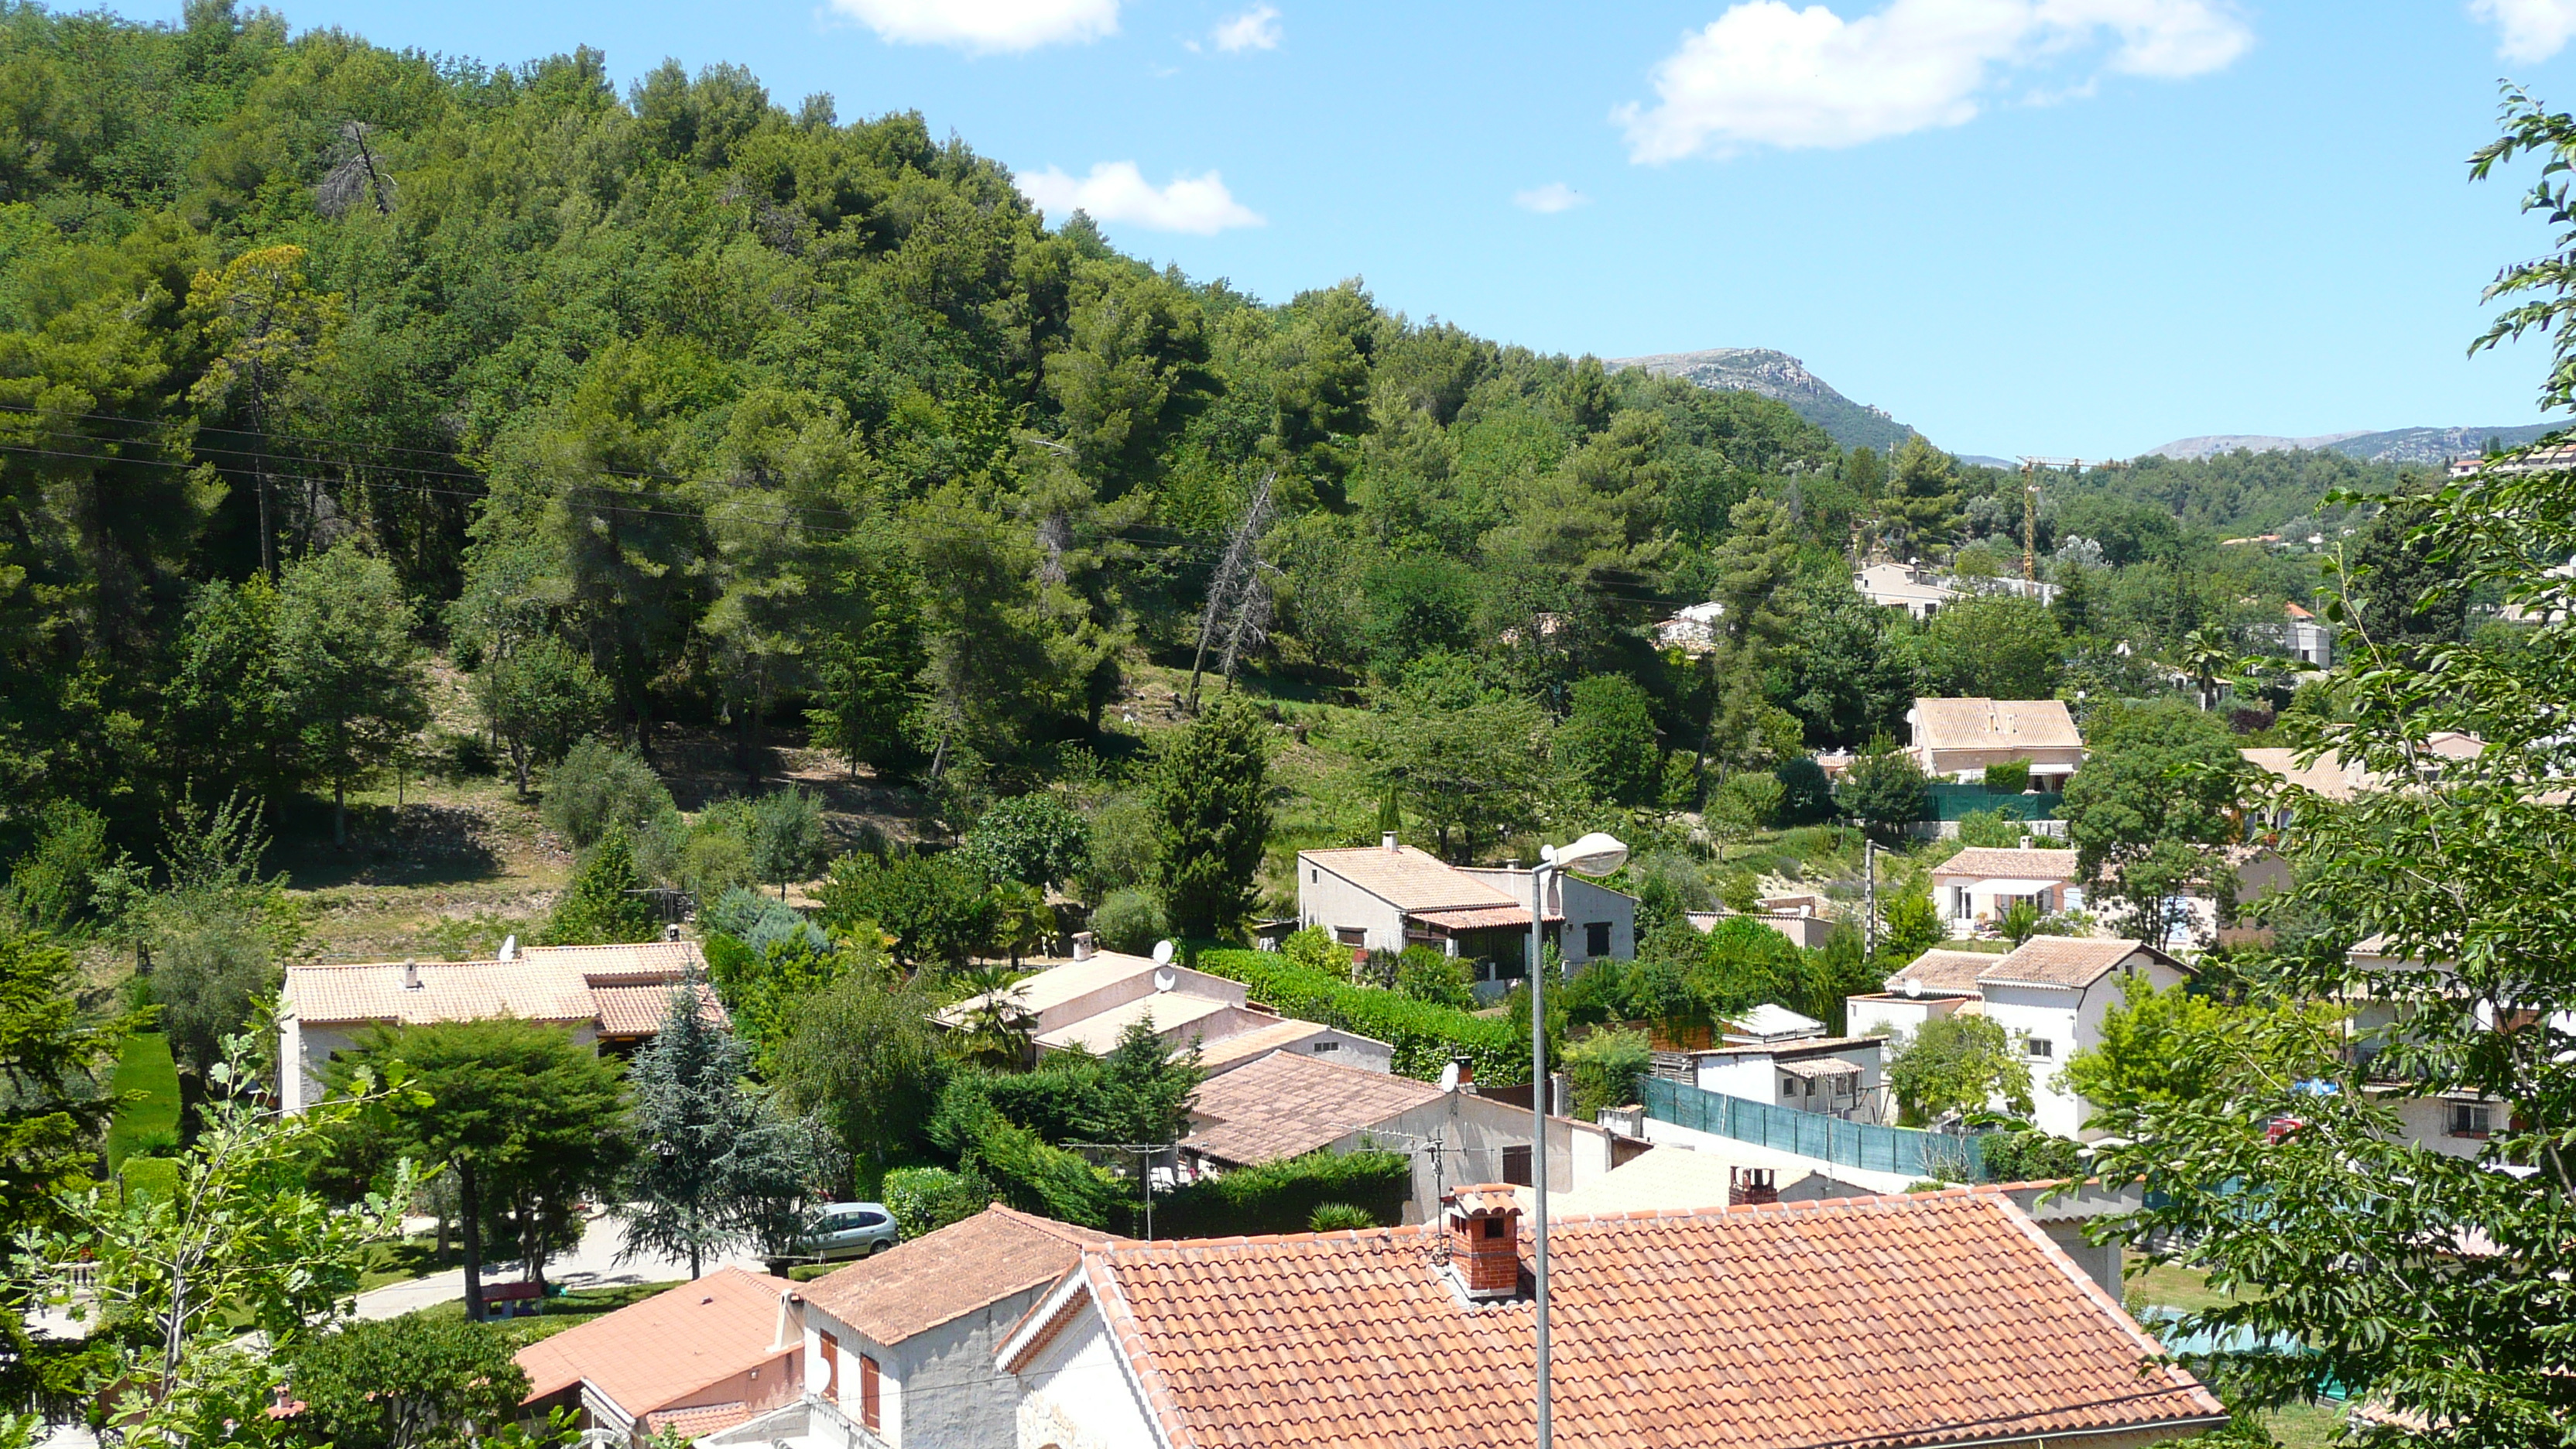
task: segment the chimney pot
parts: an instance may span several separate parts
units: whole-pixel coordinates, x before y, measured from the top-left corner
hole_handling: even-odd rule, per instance
[[[1519,1230],[1520,1210],[1510,1184],[1486,1184],[1457,1188],[1444,1197],[1444,1230],[1447,1234],[1452,1268],[1469,1299],[1490,1299],[1516,1296],[1520,1286]]]
[[[418,960],[407,958],[403,963],[403,985],[405,990],[418,990],[422,986]]]
[[[1389,830],[1382,832],[1382,847],[1386,852],[1391,854],[1398,853],[1399,848],[1397,832]]]
[[[667,942],[678,942],[681,938],[681,926],[676,923],[665,924],[663,938]]]
[[[1094,951],[1094,933],[1087,931],[1073,933],[1071,953],[1072,960],[1078,962],[1086,961],[1092,958]]]
[[[1775,1169],[1729,1167],[1729,1206],[1779,1202]]]

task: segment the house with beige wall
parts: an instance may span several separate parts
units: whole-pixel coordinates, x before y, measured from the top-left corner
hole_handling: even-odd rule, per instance
[[[2030,764],[2030,790],[2046,793],[2061,791],[2086,758],[2083,740],[2065,703],[2057,700],[2000,700],[1973,697],[1917,698],[1905,717],[1910,728],[1909,750],[1918,766],[1933,779],[1965,782],[1982,780],[1987,766],[2025,760]]]
[[[1324,928],[1356,956],[1423,946],[1471,963],[1484,995],[1500,995],[1526,974],[1533,872],[1519,867],[1456,867],[1423,850],[1403,845],[1389,832],[1376,847],[1300,851],[1298,855],[1299,925]],[[1557,946],[1568,969],[1596,959],[1634,958],[1636,898],[1569,873],[1551,874],[1541,937]]]

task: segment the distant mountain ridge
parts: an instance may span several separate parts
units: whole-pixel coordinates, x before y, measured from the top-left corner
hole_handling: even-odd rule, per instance
[[[2365,462],[2438,463],[2483,452],[2490,440],[2509,448],[2536,440],[2564,424],[2544,423],[2501,427],[2421,427],[2381,431],[2356,431],[2297,438],[2260,435],[2214,435],[2176,440],[2150,450],[2151,455],[2187,461],[2242,450],[2255,452],[2332,450]]]
[[[1900,446],[1916,430],[1894,420],[1885,410],[1853,402],[1807,369],[1799,359],[1770,348],[1717,348],[1610,360],[1610,368],[1638,367],[1658,375],[1680,378],[1711,390],[1744,390],[1780,401],[1827,433],[1841,448],[1867,446],[1884,451]]]

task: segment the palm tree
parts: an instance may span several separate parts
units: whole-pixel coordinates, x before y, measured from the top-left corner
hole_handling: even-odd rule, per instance
[[[2179,665],[2196,682],[2201,709],[2213,708],[2221,685],[2227,684],[2239,665],[2237,656],[2222,632],[2204,626],[2190,631],[2182,638]]]
[[[966,1061],[1013,1071],[1027,1067],[1034,1051],[1035,1018],[1025,1005],[1012,970],[998,966],[985,966],[958,973],[958,979],[971,990],[961,1028],[949,1039],[955,1054]]]

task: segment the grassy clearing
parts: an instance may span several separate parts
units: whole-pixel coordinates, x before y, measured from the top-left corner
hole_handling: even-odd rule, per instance
[[[2228,1295],[2210,1287],[2205,1273],[2176,1264],[2145,1265],[2139,1256],[2133,1253],[2127,1258],[2124,1296],[2132,1312],[2153,1306],[2184,1312],[2197,1312],[2228,1301]]]
[[[2331,1442],[2343,1419],[2343,1406],[2330,1403],[2292,1405],[2260,1415],[2264,1427],[2284,1449],[2322,1449]]]
[[[175,1065],[165,1038],[160,1033],[136,1033],[127,1039],[112,1081],[112,1091],[126,1100],[111,1123],[107,1138],[107,1160],[112,1170],[142,1148],[149,1140],[165,1135],[174,1139],[180,1124],[181,1100]]]

